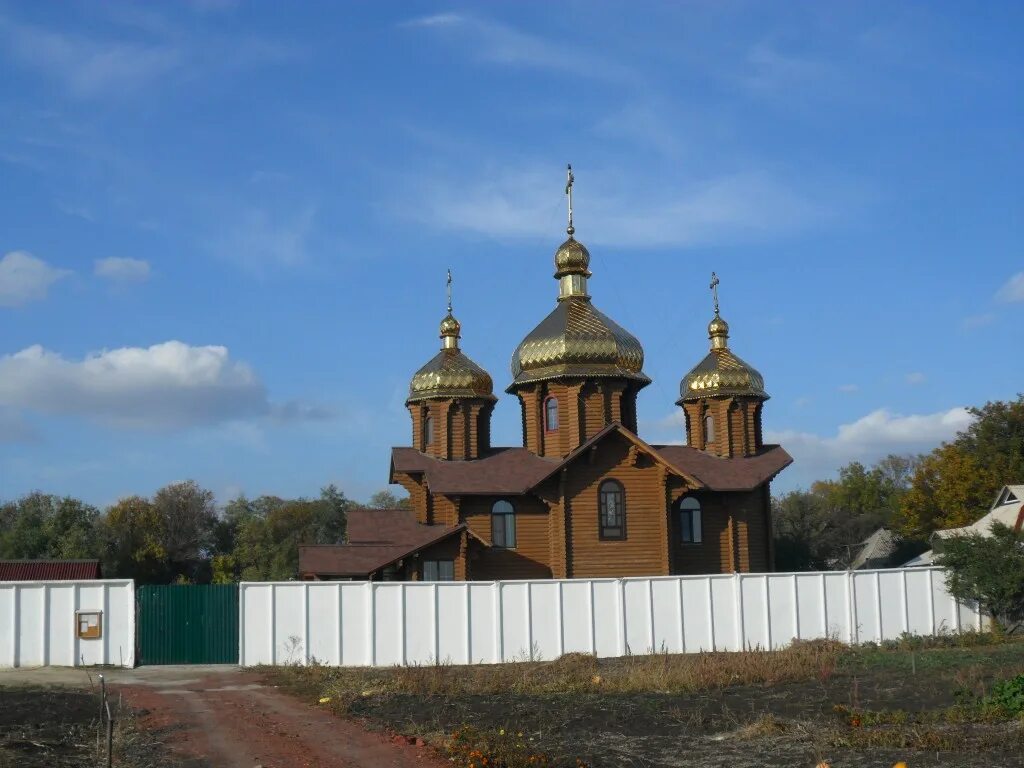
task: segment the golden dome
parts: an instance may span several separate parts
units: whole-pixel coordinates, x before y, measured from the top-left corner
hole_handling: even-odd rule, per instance
[[[468,357],[457,346],[443,349],[414,374],[410,383],[408,403],[431,399],[446,398],[477,398],[494,400],[492,379],[488,373]]]
[[[488,373],[462,352],[458,345],[461,329],[461,325],[453,315],[450,306],[448,313],[440,324],[440,335],[443,345],[439,353],[415,373],[411,381],[407,403],[439,398],[480,398],[494,400],[492,379]]]
[[[461,325],[449,310],[448,315],[441,321],[439,329],[441,338],[450,337],[460,338]]]
[[[589,277],[591,274],[588,269],[590,261],[590,254],[584,245],[576,240],[572,235],[557,249],[554,258],[554,263],[556,268],[555,277],[560,278],[566,275],[579,274]]]
[[[683,378],[680,384],[680,403],[716,396],[749,396],[767,400],[770,396],[765,392],[763,377],[758,371],[734,354],[727,345],[729,325],[717,313],[708,326],[711,349],[707,356]]]
[[[640,342],[632,335],[595,308],[586,296],[571,296],[559,302],[552,312],[521,342],[512,356],[511,369],[514,379],[509,392],[521,384],[564,377],[615,377],[632,379],[645,385],[651,381],[642,371],[644,355]]]

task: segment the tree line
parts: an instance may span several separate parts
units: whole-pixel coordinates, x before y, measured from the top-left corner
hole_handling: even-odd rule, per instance
[[[139,583],[229,583],[241,580],[287,580],[297,576],[299,545],[344,543],[348,513],[359,506],[331,484],[322,489],[318,497],[291,499],[267,496],[250,499],[241,495],[219,508],[212,493],[191,480],[167,485],[149,498],[129,495],[103,510],[75,498],[35,492],[0,506],[0,559],[100,559],[107,578],[133,578]],[[365,506],[381,508],[404,507],[408,502],[385,490],[375,494]]]
[[[917,456],[890,455],[869,466],[854,461],[840,468],[837,479],[814,482],[809,489],[795,491],[773,498],[773,520],[776,549],[776,567],[780,570],[813,570],[848,567],[856,552],[856,546],[882,526],[900,535],[902,553],[907,559],[928,548],[927,538],[936,530],[968,525],[986,514],[1002,485],[1024,482],[1024,395],[1018,395],[1016,400],[991,402],[968,411],[975,417],[970,426],[929,453]]]

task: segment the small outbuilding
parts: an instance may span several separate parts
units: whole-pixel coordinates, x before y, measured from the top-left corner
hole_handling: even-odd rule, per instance
[[[62,560],[58,559],[16,559],[14,560],[0,560],[0,581],[26,581],[93,580],[102,578],[102,570],[100,561],[96,559]]]

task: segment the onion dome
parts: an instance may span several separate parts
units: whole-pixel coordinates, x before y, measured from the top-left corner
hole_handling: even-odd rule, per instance
[[[719,314],[716,307],[715,315],[709,324],[708,330],[711,347],[709,354],[683,378],[680,384],[680,397],[679,404],[717,396],[747,396],[767,400],[770,396],[765,392],[763,377],[758,371],[734,354],[728,346],[729,325]]]
[[[561,282],[557,306],[518,346],[512,356],[511,369],[514,380],[508,391],[522,384],[566,377],[611,377],[632,379],[646,385],[651,381],[643,372],[644,353],[640,342],[631,334],[594,307],[587,292],[586,280],[591,274],[588,268],[590,256],[586,248],[571,236],[555,252],[556,278]]]
[[[494,400],[492,377],[460,350],[458,342],[462,326],[453,315],[449,296],[448,313],[441,322],[439,330],[443,348],[432,359],[417,371],[411,379],[407,404],[432,399],[471,398]],[[451,279],[449,272],[449,289]]]
[[[511,369],[514,381],[506,390],[513,393],[519,385],[565,377],[610,377],[632,379],[644,386],[651,381],[643,372],[644,353],[640,342],[631,334],[595,308],[587,291],[590,255],[586,247],[574,238],[575,231],[572,218],[572,189],[574,178],[569,165],[565,192],[568,198],[568,239],[559,246],[554,255],[555,277],[559,282],[558,303],[554,309],[518,346],[512,356]]]

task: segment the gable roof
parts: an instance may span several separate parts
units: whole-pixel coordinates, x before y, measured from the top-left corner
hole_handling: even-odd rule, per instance
[[[634,433],[618,422],[611,422],[586,441],[569,453],[540,480],[534,486],[547,479],[571,463],[601,442],[609,435],[615,433],[619,434],[638,447],[657,462],[676,474],[682,476],[698,488],[704,484],[688,473],[679,469],[660,454],[658,450],[646,443]]]
[[[605,427],[562,459],[540,457],[524,448],[495,448],[484,458],[466,461],[448,461],[436,459],[410,447],[396,447],[392,449],[391,482],[396,472],[422,473],[431,491],[447,495],[484,495],[523,494],[532,490],[612,433],[619,433],[657,461],[695,486],[717,491],[743,491],[757,488],[774,477],[794,460],[780,445],[767,445],[756,456],[724,458],[684,445],[649,445],[620,423],[611,423]]]
[[[439,526],[429,526],[418,523],[412,511],[403,509],[381,509],[360,508],[349,511],[347,519],[347,544],[368,544],[413,545],[432,538],[437,532]]]
[[[1024,526],[1024,485],[1005,485],[999,492],[989,512],[975,522],[967,526],[956,528],[938,530],[934,531],[930,538],[932,542],[954,536],[978,533],[984,536],[988,535],[993,523],[1000,522],[1012,529],[1021,530]]]
[[[365,577],[400,560],[463,531],[467,526],[427,526],[416,523],[423,529],[416,543],[391,543],[387,542],[367,543],[352,543],[337,545],[299,545],[299,574],[313,573],[322,576]]]
[[[99,560],[0,560],[0,581],[89,580],[102,578],[102,570]]]

